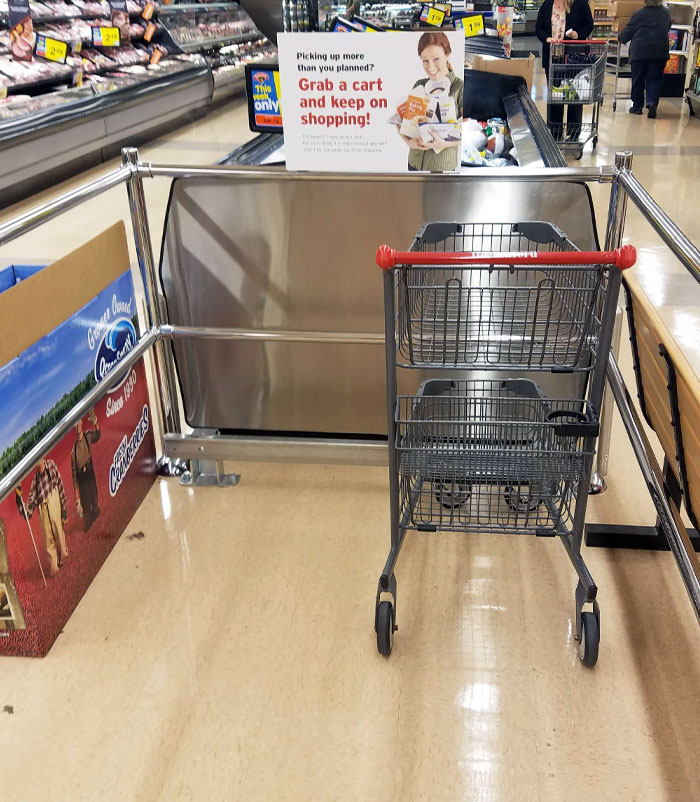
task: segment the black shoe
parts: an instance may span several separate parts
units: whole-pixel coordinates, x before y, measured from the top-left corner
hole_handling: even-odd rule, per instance
[[[637,115],[642,115],[643,111],[641,108],[635,107],[633,106],[629,108],[629,113]]]
[[[648,107],[648,118],[653,119],[657,118],[657,107],[658,106],[654,105]]]

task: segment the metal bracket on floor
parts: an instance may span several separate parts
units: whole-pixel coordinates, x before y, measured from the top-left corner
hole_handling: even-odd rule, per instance
[[[190,462],[190,468],[181,474],[179,481],[182,486],[210,486],[229,487],[237,485],[241,478],[239,474],[233,473],[226,473],[224,469],[224,462],[220,460],[201,459],[193,458]],[[205,430],[199,429],[194,431],[194,435],[204,437],[219,434],[214,430]]]

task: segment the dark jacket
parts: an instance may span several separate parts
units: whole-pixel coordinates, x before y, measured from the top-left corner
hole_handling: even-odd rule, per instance
[[[585,40],[589,38],[594,26],[593,18],[587,0],[574,0],[570,10],[566,17],[565,31],[572,29],[578,34],[578,40]],[[542,62],[546,72],[548,73],[550,56],[550,45],[545,40],[553,35],[551,23],[553,0],[544,0],[539,10],[536,25],[536,35],[542,43]]]
[[[630,60],[633,61],[646,59],[665,60],[669,59],[669,42],[668,35],[671,25],[671,19],[669,11],[662,6],[654,7],[646,6],[634,13],[629,22],[619,36],[619,41],[624,44],[630,41]]]

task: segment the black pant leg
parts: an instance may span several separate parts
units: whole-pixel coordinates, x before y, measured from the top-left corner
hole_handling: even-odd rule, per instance
[[[633,107],[641,109],[644,107],[644,94],[648,60],[635,60],[631,62],[631,96]]]
[[[566,126],[567,138],[574,140],[578,140],[580,136],[583,111],[583,106],[580,104],[568,104],[567,107],[567,126]]]
[[[553,137],[556,140],[563,140],[563,120],[564,104],[548,104],[548,113],[549,127]]]
[[[646,100],[647,106],[656,106],[659,101],[660,94],[663,77],[663,73],[666,62],[662,60],[653,59],[648,61],[646,73]]]

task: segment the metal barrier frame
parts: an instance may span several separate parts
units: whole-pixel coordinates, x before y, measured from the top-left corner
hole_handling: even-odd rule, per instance
[[[380,344],[382,336],[368,333],[200,328],[170,325],[155,265],[143,184],[143,178],[205,177],[227,180],[249,177],[279,179],[279,171],[225,166],[190,167],[142,162],[135,147],[123,149],[121,166],[54,199],[39,205],[0,226],[1,246],[113,187],[126,184],[140,279],[144,287],[146,329],[133,350],[75,406],[0,480],[0,501],[5,499],[38,462],[105,393],[117,378],[121,378],[143,356],[153,349],[157,376],[155,391],[160,429],[161,473],[178,476],[185,465],[179,460],[218,464],[211,483],[233,484],[236,480],[226,481],[220,469],[224,459],[386,465],[386,446],[376,441],[320,439],[312,441],[284,438],[226,437],[218,435],[184,434],[172,350],[169,345],[174,338],[281,340],[290,342],[351,343]],[[476,180],[500,182],[594,182],[611,184],[604,248],[609,251],[621,246],[628,197],[694,278],[700,283],[700,253],[631,173],[632,153],[616,153],[614,166],[575,168],[500,169],[474,168],[468,174]],[[657,528],[664,532],[700,623],[700,564],[678,510],[666,499],[663,474],[653,453],[615,359],[611,353],[606,377],[658,515]],[[347,175],[347,180],[356,180],[358,175]],[[421,180],[419,175],[406,180]]]

